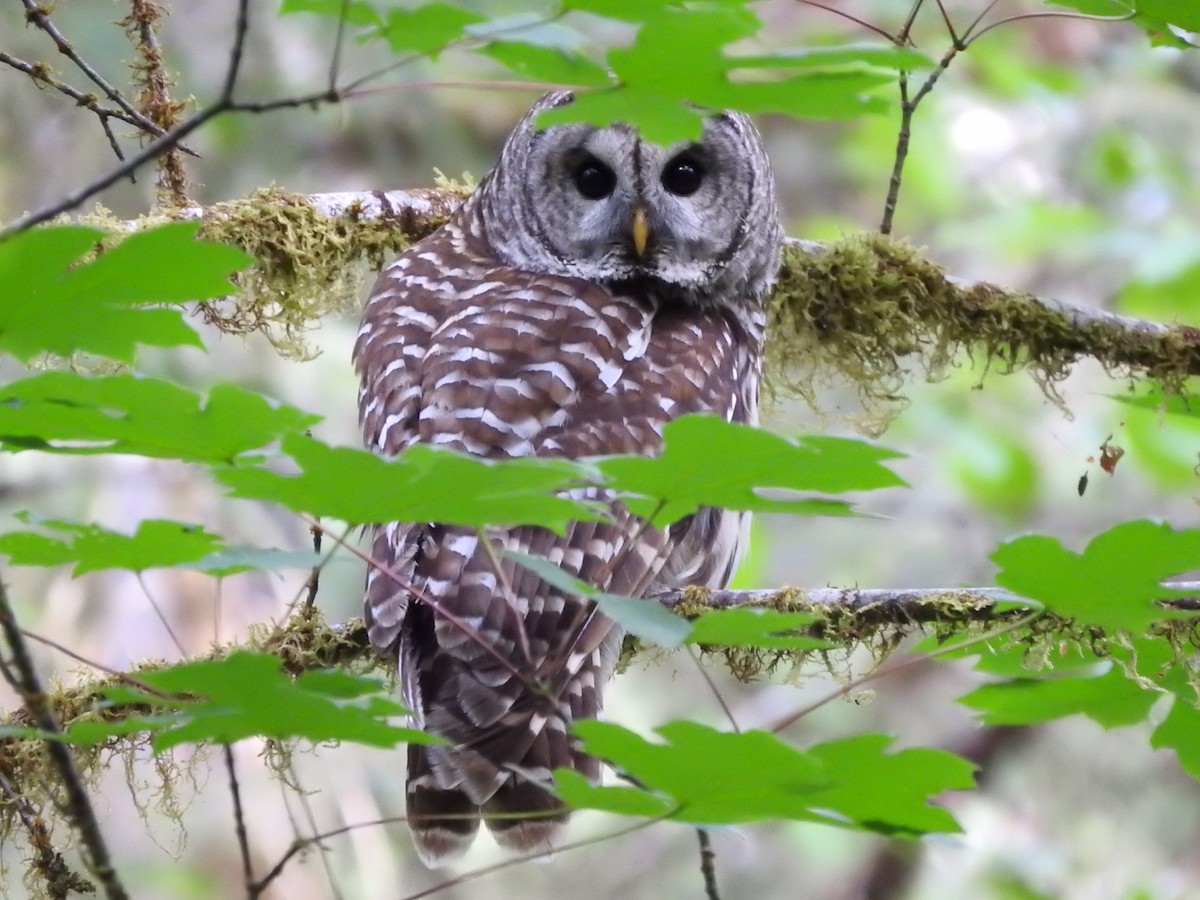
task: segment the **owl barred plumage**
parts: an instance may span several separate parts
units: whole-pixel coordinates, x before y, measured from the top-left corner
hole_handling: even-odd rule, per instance
[[[737,422],[755,422],[764,322],[762,300],[779,267],[782,238],[770,169],[757,132],[743,115],[725,112],[707,119],[699,142],[665,148],[645,142],[631,126],[561,125],[535,130],[537,112],[571,102],[570,93],[546,95],[513,130],[496,168],[442,228],[404,253],[383,271],[367,303],[353,356],[361,378],[360,417],[367,445],[390,456],[419,441],[494,459],[522,456],[567,457],[658,452],[665,423],[682,414],[707,411]],[[732,575],[746,522],[739,514],[708,508],[663,530],[652,529],[615,502],[611,522],[572,524],[563,537],[536,527],[491,528],[484,547],[473,530],[425,522],[377,525],[371,553],[380,566],[367,575],[366,610],[372,644],[398,656],[402,691],[418,725],[448,739],[445,746],[409,748],[408,813],[418,852],[427,864],[439,865],[466,851],[483,817],[499,843],[523,853],[551,849],[566,818],[560,803],[543,787],[555,767],[568,766],[598,780],[600,764],[577,751],[568,735],[572,721],[597,715],[622,641],[621,629],[590,604],[564,595],[503,556],[508,549],[542,556],[604,591],[636,596],[693,583],[721,588]]]

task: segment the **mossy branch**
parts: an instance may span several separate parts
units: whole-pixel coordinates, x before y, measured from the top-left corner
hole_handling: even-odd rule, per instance
[[[767,367],[768,387],[814,399],[817,384],[834,379],[854,382],[867,406],[894,405],[913,366],[932,379],[944,375],[961,352],[969,354],[997,372],[1027,369],[1052,399],[1061,403],[1056,387],[1082,357],[1094,358],[1113,374],[1157,379],[1167,392],[1180,392],[1187,377],[1200,374],[1200,328],[1140,321],[1091,308],[1068,305],[988,283],[958,279],[903,242],[868,233],[827,245],[790,239],[779,284],[771,300]],[[232,331],[263,330],[286,354],[303,357],[308,351],[302,335],[326,314],[357,309],[364,276],[444,222],[472,187],[443,181],[436,189],[304,195],[269,188],[237,201],[180,211],[179,216],[204,220],[203,235],[236,244],[259,258],[261,264],[244,276],[244,293],[204,309],[220,328]],[[112,227],[137,227],[109,221]]]
[[[846,588],[719,590],[691,587],[657,595],[652,599],[690,619],[710,611],[742,607],[757,607],[789,612],[808,612],[815,616],[810,631],[835,646],[849,650],[864,645],[874,648],[894,646],[906,636],[932,628],[948,634],[981,626],[989,626],[1012,614],[1027,615],[1026,608],[1003,603],[1013,595],[999,588],[872,589]],[[365,623],[357,618],[336,625],[326,622],[317,608],[305,608],[280,627],[253,626],[246,642],[217,647],[202,657],[213,661],[245,649],[277,655],[284,669],[294,675],[313,670],[345,666],[360,673],[391,670],[395,662],[378,654],[370,644]],[[92,715],[94,704],[106,687],[118,683],[142,686],[137,674],[165,667],[167,663],[152,663],[127,674],[107,672],[46,694],[47,706],[64,728],[80,717]],[[1188,591],[1197,597],[1172,600],[1171,607],[1182,609],[1200,609],[1200,582],[1171,583],[1172,597]],[[37,718],[22,710],[8,717],[10,724],[31,725]],[[120,709],[106,707],[105,718],[120,716]],[[745,678],[760,674],[734,671]],[[802,661],[801,655],[791,653],[794,662]]]
[[[1007,595],[998,589],[877,590],[825,588],[806,590],[791,588],[733,591],[692,588],[656,595],[656,601],[691,619],[711,610],[748,606],[815,613],[813,633],[847,650],[863,644],[893,646],[904,637],[931,625],[950,631],[994,622],[999,614],[996,603]],[[337,624],[326,623],[318,609],[306,608],[279,627],[254,626],[246,642],[216,647],[202,658],[217,660],[244,649],[276,654],[285,670],[295,676],[305,671],[345,666],[357,672],[390,671],[395,661],[380,656],[369,643],[365,622],[358,618]],[[137,675],[168,665],[158,662],[140,666],[129,674],[106,672],[45,694],[48,706],[64,729],[81,717],[94,715],[94,707],[106,687],[116,684],[142,686]],[[8,716],[9,724],[26,725],[36,722],[27,710]],[[120,709],[109,706],[104,713],[106,720],[121,716]],[[743,669],[735,674],[753,677]],[[140,707],[130,712],[145,712]]]
[[[1028,609],[1001,604],[1008,595],[999,589],[864,590],[831,588],[724,591],[689,588],[653,598],[684,616],[695,617],[711,610],[753,606],[814,615],[805,632],[828,641],[833,649],[813,651],[749,647],[705,646],[703,650],[742,680],[753,680],[774,672],[799,673],[802,665],[837,671],[842,652],[865,646],[876,657],[884,656],[912,633],[932,633],[945,637],[966,632],[990,632],[998,624],[1010,624],[1028,616]],[[205,658],[218,659],[245,648],[275,654],[291,674],[332,667],[347,667],[356,672],[389,671],[393,665],[370,646],[364,622],[356,619],[343,624],[327,624],[316,608],[305,608],[282,626],[253,628],[246,643],[214,648]],[[0,830],[7,833],[17,822],[28,831],[35,851],[47,857],[40,877],[62,883],[73,877],[51,845],[43,817],[57,802],[52,790],[54,764],[46,754],[68,751],[61,743],[14,736],[0,741]],[[100,715],[108,722],[146,713],[145,706],[119,707],[104,701],[105,689],[115,684],[140,685],[139,675],[167,664],[156,662],[140,666],[129,674],[104,671],[70,685],[30,694],[32,704],[3,717],[9,725],[65,728]],[[115,756],[130,760],[149,745],[146,733],[110,737],[100,744],[72,748],[80,784],[90,784]],[[1058,646],[1061,640],[1098,641],[1097,631],[1045,615],[1019,639],[1028,643],[1034,657],[1043,646]],[[1173,590],[1196,593],[1197,598],[1173,602],[1189,609],[1200,605],[1200,583],[1172,584]],[[622,665],[653,649],[628,638],[622,657]],[[169,780],[178,777],[169,763],[160,771],[168,804],[174,802]],[[43,638],[39,639],[81,661],[77,655]]]

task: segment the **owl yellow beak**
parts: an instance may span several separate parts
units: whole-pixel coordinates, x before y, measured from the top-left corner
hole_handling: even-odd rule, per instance
[[[633,245],[636,254],[639,258],[644,255],[650,234],[650,230],[646,210],[640,206],[635,208],[632,219],[631,234]]]

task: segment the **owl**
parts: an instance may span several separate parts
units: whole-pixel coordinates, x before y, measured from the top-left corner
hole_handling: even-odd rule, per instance
[[[445,224],[384,268],[368,299],[354,348],[361,424],[367,446],[388,457],[421,442],[493,460],[527,456],[578,458],[606,454],[659,452],[665,424],[684,413],[710,413],[734,422],[755,423],[765,319],[763,300],[780,266],[782,235],[772,174],[760,137],[746,116],[727,111],[706,118],[699,140],[660,147],[628,125],[561,124],[538,129],[537,113],[574,102],[567,91],[544,96],[511,132],[495,168]],[[524,854],[553,850],[565,825],[566,811],[547,786],[554,768],[571,767],[596,782],[600,763],[582,753],[569,733],[573,722],[598,715],[623,637],[621,628],[589,602],[554,589],[504,554],[517,551],[542,557],[603,591],[639,597],[692,584],[723,588],[733,573],[748,523],[745,516],[710,507],[663,529],[650,527],[601,490],[612,515],[604,522],[574,522],[562,535],[537,527],[494,527],[485,532],[433,522],[374,525],[365,607],[371,643],[398,660],[401,691],[417,725],[445,739],[444,745],[408,747],[407,814],[417,851],[426,865],[439,866],[464,853],[484,821],[500,845]]]

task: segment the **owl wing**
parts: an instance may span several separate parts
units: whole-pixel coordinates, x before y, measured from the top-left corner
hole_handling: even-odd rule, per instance
[[[410,749],[409,810],[418,847],[430,863],[463,851],[478,827],[477,815],[539,812],[540,818],[488,820],[499,841],[524,851],[547,847],[564,815],[558,801],[540,786],[557,766],[570,766],[596,778],[599,764],[574,749],[567,735],[571,721],[596,715],[619,649],[622,631],[591,604],[564,595],[502,555],[509,549],[541,556],[603,590],[640,596],[673,573],[695,570],[689,537],[713,525],[701,515],[664,531],[648,528],[617,502],[610,522],[573,522],[562,536],[533,526],[489,529],[485,546],[471,529],[423,523],[378,526],[372,552],[383,568],[369,573],[366,604],[372,643],[398,653],[404,698],[422,725],[449,740],[446,746]],[[368,444],[391,455],[418,441],[490,458],[650,453],[660,449],[663,424],[686,412],[711,411],[733,418],[746,414],[746,392],[738,386],[739,369],[751,364],[731,315],[662,308],[647,297],[617,296],[585,282],[485,265],[454,249],[453,232],[447,240],[427,239],[386,269],[367,306],[355,353],[363,385],[359,408]]]

